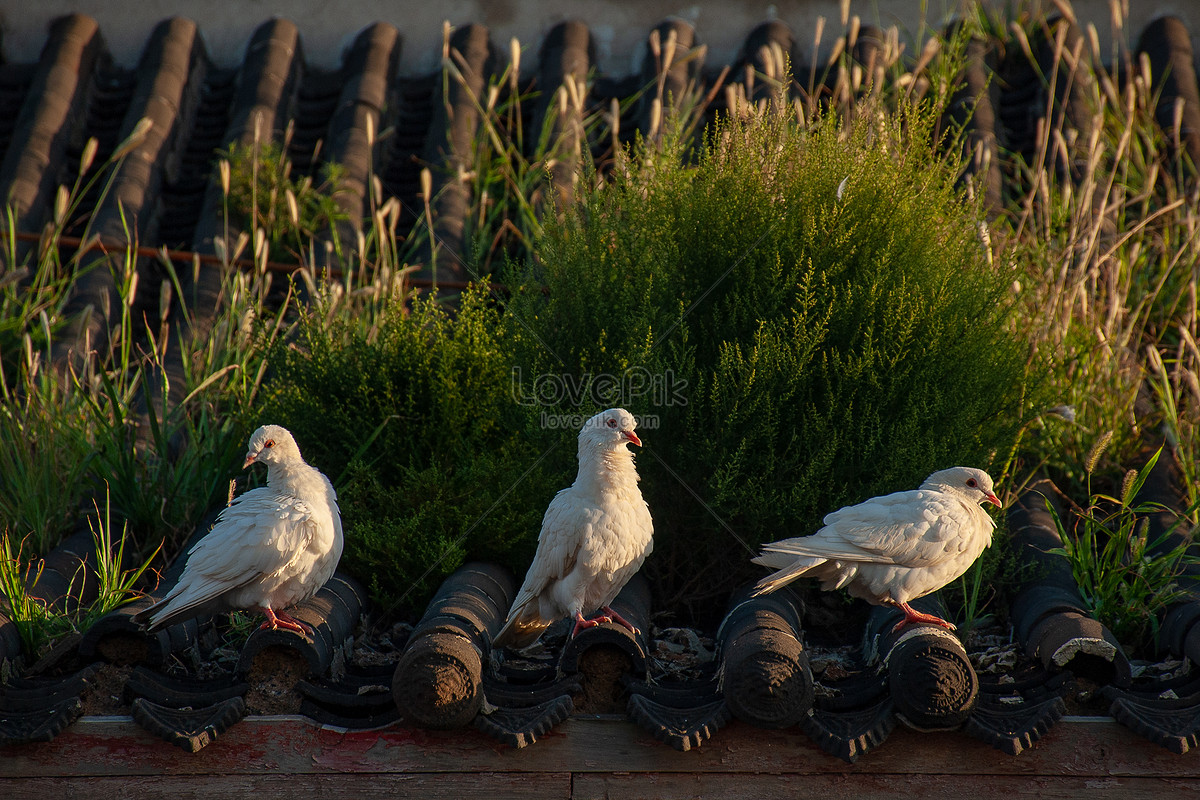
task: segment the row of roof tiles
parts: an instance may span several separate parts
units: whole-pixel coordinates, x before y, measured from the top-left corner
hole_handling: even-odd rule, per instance
[[[140,243],[211,252],[222,225],[214,153],[232,143],[282,135],[290,127],[289,154],[297,171],[310,172],[323,160],[345,166],[344,208],[355,222],[362,219],[371,171],[405,207],[416,206],[421,165],[431,166],[436,178],[439,237],[450,250],[460,250],[468,187],[455,184],[479,120],[462,86],[451,82],[444,98],[436,75],[401,75],[397,68],[402,38],[394,26],[380,22],[360,31],[334,71],[307,66],[297,27],[285,19],[269,20],[256,30],[237,69],[222,69],[210,63],[197,25],[186,19],[166,19],[155,28],[135,69],[120,67],[108,56],[100,26],[88,16],[72,15],[53,22],[38,62],[0,65],[0,195],[15,207],[18,230],[38,231],[52,212],[57,186],[72,183],[86,140],[96,138],[98,164],[146,117],[154,124],[125,165],[101,207],[79,209],[80,219],[94,215],[93,230],[104,236],[123,237],[120,207],[136,222]],[[722,67],[733,67],[729,82],[743,81],[746,65],[766,71],[772,46],[803,64],[797,35],[781,22],[766,22],[748,32],[739,58],[731,65],[705,65],[703,58],[664,58],[662,43],[673,40],[678,54],[700,44],[691,25],[674,18],[649,31],[640,73],[625,75],[596,75],[587,92],[589,107],[605,107],[613,97],[629,97],[663,73],[664,97],[682,98],[689,82],[711,85]],[[1019,53],[1002,61],[983,42],[971,51],[977,66],[969,89],[981,93],[992,68],[1000,73],[980,102],[974,125],[1011,151],[1028,149],[1047,105],[1035,68]],[[1138,41],[1164,91],[1159,114],[1165,128],[1174,125],[1174,98],[1183,100],[1182,144],[1193,160],[1200,159],[1200,105],[1191,35],[1177,18],[1152,21]],[[593,34],[582,22],[557,24],[543,38],[527,85],[543,92],[534,114],[557,114],[552,95],[568,76],[588,75],[596,66]],[[449,38],[469,90],[482,98],[488,77],[506,62],[482,26],[468,24]],[[850,52],[868,66],[880,58],[887,37],[875,29],[854,30]],[[644,103],[631,108],[621,127],[628,134],[652,125],[651,109]],[[1067,126],[1089,124],[1075,94],[1060,98]],[[394,134],[383,140],[369,135],[387,128]]]

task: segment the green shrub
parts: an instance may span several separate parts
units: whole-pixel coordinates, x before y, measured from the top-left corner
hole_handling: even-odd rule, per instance
[[[533,264],[508,266],[512,292],[501,309],[473,288],[452,314],[430,299],[358,316],[313,310],[302,315],[295,341],[275,348],[261,417],[294,430],[308,459],[335,479],[347,528],[345,567],[367,581],[385,607],[419,608],[438,581],[467,557],[493,558],[524,572],[549,498],[574,478],[574,430],[547,415],[586,415],[616,404],[643,416],[642,487],[656,521],[656,553],[647,564],[663,605],[698,616],[717,612],[733,587],[758,575],[748,559],[760,542],[813,531],[828,511],[875,494],[916,486],[932,471],[957,463],[1003,470],[1019,438],[1029,345],[1013,311],[1010,270],[992,266],[978,233],[982,211],[955,186],[958,164],[941,159],[932,146],[936,108],[905,105],[898,114],[864,114],[853,128],[828,115],[805,125],[786,108],[719,123],[693,155],[680,134],[627,152],[603,182],[589,175],[577,205],[545,223]]]
[[[386,609],[420,610],[439,581],[461,564],[466,554],[497,560],[523,573],[533,552],[542,513],[558,486],[540,468],[539,453],[564,437],[535,441],[527,437],[529,412],[516,403],[510,389],[511,346],[502,314],[487,304],[484,290],[470,289],[452,314],[433,299],[415,300],[410,311],[398,300],[376,320],[340,314],[333,322],[319,308],[302,314],[296,341],[275,348],[260,419],[285,425],[296,435],[306,459],[326,473],[336,485],[347,538],[342,565],[365,582]]]
[[[665,602],[697,607],[757,574],[747,560],[758,543],[814,531],[828,511],[875,494],[914,487],[934,470],[958,463],[997,470],[1014,449],[1020,424],[1028,343],[1012,311],[1009,270],[992,267],[978,237],[981,209],[955,188],[956,165],[942,160],[929,144],[936,110],[909,106],[898,115],[867,115],[851,130],[829,115],[803,127],[788,109],[719,123],[690,163],[678,137],[659,148],[635,146],[608,181],[584,193],[559,223],[551,220],[511,311],[532,329],[515,337],[531,376],[562,371],[580,381],[603,374],[666,376],[676,392],[621,397],[635,414],[657,414],[658,429],[646,432],[641,482],[656,522],[656,552],[647,564]]]

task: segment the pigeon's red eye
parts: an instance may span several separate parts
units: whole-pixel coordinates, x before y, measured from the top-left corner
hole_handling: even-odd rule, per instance
[[[269,448],[273,447],[275,443],[274,440],[273,440],[268,439],[264,444],[264,448]]]
[[[977,485],[976,479],[972,478],[967,480],[966,484],[968,487],[975,488]]]
[[[607,420],[607,426],[610,428],[617,428],[617,423],[615,419],[611,418]]]

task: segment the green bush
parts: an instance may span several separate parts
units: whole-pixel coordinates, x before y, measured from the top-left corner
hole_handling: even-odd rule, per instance
[[[580,194],[579,203],[548,227],[511,310],[532,329],[514,336],[529,376],[562,371],[585,383],[599,375],[658,375],[674,392],[626,392],[620,399],[636,414],[658,416],[638,465],[656,525],[655,555],[646,563],[664,602],[710,612],[737,582],[758,576],[747,560],[760,542],[812,532],[829,511],[872,495],[916,486],[933,470],[956,464],[1000,468],[1018,439],[1028,348],[1007,289],[1014,278],[1005,268],[992,268],[977,233],[982,211],[955,187],[956,165],[942,160],[930,145],[934,110],[911,107],[850,129],[829,115],[805,127],[787,110],[722,121],[690,159],[679,140],[633,149],[606,182]]]
[[[717,125],[694,157],[678,138],[635,148],[557,220],[547,220],[534,265],[509,265],[510,295],[501,309],[480,288],[468,291],[452,314],[432,300],[417,300],[407,314],[399,301],[377,318],[306,312],[294,342],[276,347],[261,417],[291,427],[310,461],[329,473],[339,489],[347,532],[345,566],[367,582],[386,608],[419,609],[439,580],[467,557],[494,558],[523,573],[535,546],[541,516],[553,493],[573,480],[576,427],[547,415],[585,415],[619,404],[644,417],[639,468],[656,526],[656,552],[647,564],[662,604],[698,619],[718,612],[733,587],[758,575],[748,557],[764,541],[813,531],[828,511],[874,494],[915,486],[932,471],[957,463],[1001,469],[1019,435],[1028,345],[1012,315],[1008,270],[992,267],[977,234],[982,212],[955,187],[956,165],[942,161],[930,146],[933,112],[913,109],[849,129],[830,116],[805,127],[790,114],[773,112]]]
[[[523,573],[532,554],[543,510],[557,488],[537,466],[539,453],[553,441],[527,443],[528,411],[517,405],[510,390],[510,345],[503,314],[488,305],[482,289],[466,291],[453,315],[432,299],[416,300],[409,311],[398,301],[370,326],[364,317],[340,315],[332,321],[318,308],[302,315],[296,340],[275,348],[260,419],[285,425],[295,434],[307,461],[322,469],[336,485],[347,539],[342,565],[368,584],[373,595],[387,609],[420,610],[442,578],[459,566],[466,554],[499,561]]]

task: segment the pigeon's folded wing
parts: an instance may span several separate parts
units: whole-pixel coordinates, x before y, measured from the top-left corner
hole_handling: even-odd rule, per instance
[[[578,503],[575,495],[569,487],[559,492],[549,505],[544,515],[536,554],[513,606],[514,611],[522,608],[541,593],[551,582],[561,579],[573,570],[588,528],[595,523],[599,512],[594,508]]]
[[[824,518],[825,526],[814,535],[775,542],[764,546],[764,551],[845,561],[922,566],[941,561],[963,548],[960,526],[966,509],[954,499],[937,492],[914,490],[878,497],[831,513]]]
[[[281,497],[264,489],[248,492],[223,511],[212,531],[201,539],[190,551],[187,569],[190,580],[186,589],[189,605],[200,603],[247,584],[261,576],[276,573],[304,554],[316,531],[317,524],[310,505],[297,498]]]

